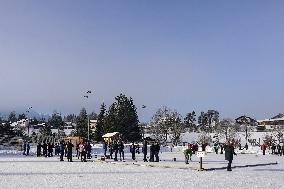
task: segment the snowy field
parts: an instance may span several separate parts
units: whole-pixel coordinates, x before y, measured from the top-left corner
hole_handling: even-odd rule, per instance
[[[233,172],[228,172],[224,169],[220,169],[211,171],[197,171],[198,165],[198,158],[194,155],[190,164],[185,165],[182,152],[165,152],[160,154],[161,162],[155,162],[147,163],[142,162],[142,154],[139,154],[137,160],[133,162],[130,158],[130,154],[126,153],[126,162],[114,162],[110,160],[103,162],[93,157],[92,160],[83,163],[74,158],[75,162],[60,162],[58,157],[49,158],[39,157],[24,157],[18,154],[6,155],[2,154],[0,157],[0,189],[17,188],[89,188],[191,188],[263,188],[284,188],[284,156],[280,156],[268,154],[264,156],[257,153],[251,154],[239,154],[234,157],[233,166],[239,166],[278,162],[277,165],[250,167],[233,168]],[[208,153],[204,159],[204,167],[205,169],[226,167],[227,163],[224,159],[224,155],[218,154]],[[177,161],[171,161],[175,157]]]

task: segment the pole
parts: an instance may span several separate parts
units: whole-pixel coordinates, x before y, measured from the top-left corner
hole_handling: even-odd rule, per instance
[[[202,165],[202,157],[200,157],[200,166],[199,170],[202,171],[203,170]]]
[[[88,142],[89,140],[89,132],[90,128],[89,119],[89,115],[87,113],[87,117],[88,131]]]

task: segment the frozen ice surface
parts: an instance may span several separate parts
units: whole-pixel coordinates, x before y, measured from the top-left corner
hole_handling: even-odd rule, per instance
[[[60,162],[58,157],[49,158],[39,157],[26,157],[14,154],[0,156],[0,189],[19,188],[44,188],[135,188],[159,188],[163,189],[168,188],[208,188],[212,189],[229,188],[283,188],[284,182],[284,156],[251,154],[239,154],[234,157],[233,166],[263,163],[272,163],[278,161],[277,165],[262,166],[256,167],[235,168],[231,173],[225,170],[205,171],[197,171],[199,159],[194,154],[191,162],[187,165],[184,163],[183,154],[178,152],[167,152],[160,154],[161,162],[142,163],[142,153],[137,156],[137,162],[130,159],[130,154],[126,152],[126,158],[125,162],[113,162],[111,159],[106,162],[101,162],[93,157],[92,161],[83,163],[74,158],[75,162]],[[214,168],[223,167],[228,164],[224,159],[224,155],[218,154],[208,153],[204,159],[204,168]],[[177,161],[171,161],[175,157]]]

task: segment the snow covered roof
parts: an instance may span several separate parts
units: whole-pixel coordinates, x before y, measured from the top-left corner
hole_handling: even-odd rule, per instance
[[[120,133],[118,132],[115,132],[111,133],[107,133],[101,137],[106,138],[112,137]]]

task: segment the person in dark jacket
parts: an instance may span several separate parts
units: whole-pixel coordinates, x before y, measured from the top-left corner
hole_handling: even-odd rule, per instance
[[[37,157],[41,156],[41,143],[38,143],[37,148]]]
[[[122,141],[120,141],[118,146],[119,150],[120,157],[120,161],[124,160],[124,145]]]
[[[44,142],[42,146],[43,150],[43,156],[47,157],[48,153],[47,155],[47,144]]]
[[[149,161],[152,162],[154,162],[154,152],[155,154],[154,150],[155,152],[155,147],[153,143],[152,143],[150,147],[150,157]]]
[[[103,146],[104,152],[104,156],[106,156],[107,148],[107,144],[104,140]]]
[[[148,146],[147,140],[144,140],[143,145],[142,152],[143,150],[144,159],[143,157],[144,162],[147,162],[147,157],[146,159],[147,153],[147,144]]]
[[[91,159],[93,157],[91,155],[92,147],[90,143],[91,142],[87,142],[87,149],[86,147],[87,153],[87,159]]]
[[[65,161],[63,160],[64,154],[64,146],[63,142],[60,142],[59,148],[60,152],[60,161]]]
[[[48,157],[53,157],[53,149],[54,145],[50,143],[48,145]]]
[[[155,162],[159,162],[159,156],[160,146],[158,142],[157,142],[154,147],[154,148]]]
[[[132,145],[130,147],[130,151],[132,155],[132,160],[135,160],[135,153],[136,147],[134,143],[132,143]]]
[[[29,156],[30,146],[29,142],[27,142],[26,156]]]
[[[220,154],[223,154],[224,146],[223,144],[220,144],[220,148],[221,150]]]
[[[113,144],[111,142],[109,145],[110,159],[113,159]]]
[[[26,151],[27,145],[26,140],[23,145],[23,155],[26,155]]]
[[[114,141],[113,148],[113,150],[115,154],[114,161],[118,161],[117,157],[118,153],[118,148],[119,148],[117,143],[118,142]]]
[[[70,142],[72,141],[69,141],[67,144],[67,160],[70,162],[72,162],[72,154],[74,145]]]
[[[233,143],[231,140],[227,146],[226,144],[225,151],[225,160],[229,161],[228,162],[227,171],[232,171],[231,166],[233,159],[233,155],[238,155],[234,152],[234,148]]]
[[[282,155],[281,151],[281,147],[279,143],[277,146],[277,151],[278,155],[282,156],[280,155]]]

